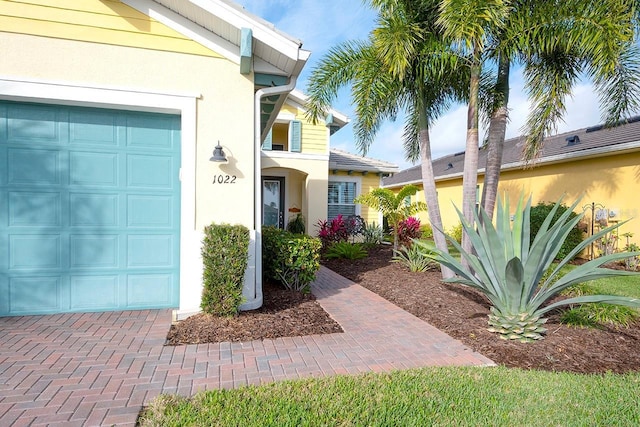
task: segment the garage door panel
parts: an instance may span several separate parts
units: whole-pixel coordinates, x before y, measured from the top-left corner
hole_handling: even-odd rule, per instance
[[[129,195],[127,199],[127,225],[131,227],[142,228],[171,228],[173,221],[172,215],[173,211],[172,207],[176,200],[171,196]]]
[[[62,225],[61,220],[62,215],[61,210],[62,205],[60,192],[39,192],[13,191],[8,193],[9,217],[8,221],[9,226],[52,227],[59,227]]]
[[[157,116],[145,115],[130,115],[127,120],[127,140],[128,146],[135,148],[154,149],[164,149],[171,150],[174,146],[174,124],[171,119],[161,118]]]
[[[98,275],[94,276],[71,276],[70,280],[71,296],[71,307],[73,310],[112,309],[117,309],[119,305],[118,302],[119,277],[116,275]]]
[[[111,153],[70,152],[70,179],[69,181],[72,186],[98,186],[102,188],[118,187],[118,154]]]
[[[87,227],[95,229],[111,228],[119,225],[118,221],[120,204],[118,195],[110,193],[102,194],[74,193],[69,194],[70,217],[70,225],[73,227]]]
[[[131,188],[149,189],[170,190],[173,188],[174,182],[171,171],[175,169],[174,159],[170,156],[129,155],[127,159],[127,185]]]
[[[38,276],[34,277],[14,277],[9,280],[9,313],[15,315],[37,313],[35,314],[55,312],[59,310],[61,289],[61,278],[56,276]]]
[[[69,141],[71,145],[78,144],[112,147],[118,145],[117,116],[110,112],[73,110],[70,114],[70,122]]]
[[[9,269],[14,270],[53,269],[62,269],[62,247],[60,235],[29,234],[27,235],[14,234],[9,236]]]
[[[71,235],[69,239],[70,241],[70,268],[90,268],[94,269],[101,268],[105,268],[118,269],[119,235],[93,235]]]
[[[7,122],[8,134],[8,141],[12,142],[58,144],[65,141],[64,124],[59,122],[59,109],[46,106],[29,106],[13,105],[8,107],[8,117]]]
[[[53,185],[57,186],[61,184],[62,168],[61,155],[60,151],[39,149],[24,149],[10,148],[8,151],[8,184],[43,185]]]
[[[170,268],[174,266],[174,239],[172,235],[131,235],[128,237],[127,252],[127,266],[135,268],[137,267]]]
[[[147,306],[153,301],[158,304],[167,306],[171,303],[173,290],[171,284],[172,280],[170,274],[141,274],[137,275],[129,275],[127,282],[127,304],[136,307]]]

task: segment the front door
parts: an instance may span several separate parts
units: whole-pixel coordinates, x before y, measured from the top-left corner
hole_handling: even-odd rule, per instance
[[[283,177],[262,177],[262,199],[263,203],[262,212],[262,224],[265,226],[274,226],[280,228],[284,228],[284,202],[285,180]]]

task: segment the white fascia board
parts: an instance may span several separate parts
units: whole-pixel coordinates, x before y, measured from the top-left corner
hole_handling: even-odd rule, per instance
[[[210,31],[186,18],[155,2],[150,0],[122,0],[122,2],[157,21],[199,43],[217,53],[221,54],[236,64],[240,64],[240,47],[222,38]]]
[[[216,16],[237,28],[250,27],[253,31],[253,37],[272,47],[287,56],[295,60],[299,59],[299,54],[301,42],[292,40],[292,38],[288,38],[271,28],[265,23],[253,18],[248,14],[231,6],[227,3],[216,0],[190,0],[191,3]]]

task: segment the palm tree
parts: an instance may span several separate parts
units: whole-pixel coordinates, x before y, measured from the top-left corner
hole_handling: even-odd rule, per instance
[[[458,55],[452,52],[443,40],[441,32],[435,24],[438,4],[436,0],[419,2],[408,0],[371,0],[371,4],[378,12],[377,26],[366,41],[350,41],[333,48],[319,63],[312,73],[307,91],[309,96],[309,115],[312,120],[322,118],[341,87],[352,84],[351,91],[357,119],[354,128],[357,145],[362,153],[366,153],[383,121],[389,119],[394,120],[400,111],[405,111],[407,117],[404,130],[404,143],[407,159],[412,160],[422,160],[422,178],[429,218],[434,230],[434,239],[437,249],[447,251],[431,162],[429,126],[447,107],[451,101],[464,98],[466,90],[464,82],[468,81],[468,68]],[[443,277],[451,277],[454,273],[443,267]]]
[[[406,204],[405,199],[416,194],[419,189],[413,185],[406,185],[399,191],[397,195],[390,190],[385,188],[377,188],[368,193],[358,196],[354,201],[355,203],[364,204],[372,208],[380,211],[387,219],[392,226],[394,239],[393,245],[394,254],[398,249],[398,232],[400,223],[416,213],[427,210],[426,203],[419,201]]]
[[[569,96],[581,73],[593,79],[600,96],[605,121],[612,125],[638,108],[640,91],[639,56],[635,38],[638,14],[635,0],[568,0],[560,2],[553,0],[521,0],[510,3],[507,18],[493,29],[486,57],[497,65],[497,76],[494,84],[493,99],[489,106],[490,117],[487,148],[487,159],[481,204],[491,219],[495,207],[508,114],[509,74],[512,64],[523,64],[525,80],[533,105],[523,132],[527,137],[523,158],[532,162],[541,151],[544,137],[554,130],[557,123],[565,113],[564,99]]]

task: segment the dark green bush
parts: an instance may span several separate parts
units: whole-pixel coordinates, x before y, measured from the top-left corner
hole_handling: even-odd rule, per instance
[[[319,267],[320,251],[322,244],[320,240],[307,235],[293,234],[287,231],[278,229],[274,227],[264,227],[262,233],[262,246],[263,272],[265,279],[271,279],[281,283],[287,288],[298,291],[308,290],[310,283],[314,280]]]
[[[249,230],[242,225],[212,224],[204,228],[204,237],[202,251],[204,269],[203,274],[203,288],[201,306],[202,310],[206,313],[222,316],[232,316],[238,313],[239,307],[243,301],[242,293],[244,276],[248,260]]]
[[[530,230],[531,242],[532,244],[542,224],[547,216],[551,211],[555,204],[541,202],[532,207],[530,213]],[[557,255],[556,259],[564,259],[577,245],[581,243],[584,237],[582,232],[576,227],[571,230],[568,236],[562,245],[560,250]],[[561,203],[553,218],[553,223],[569,208],[565,205]],[[574,212],[572,212],[569,217],[570,221],[578,215]]]

